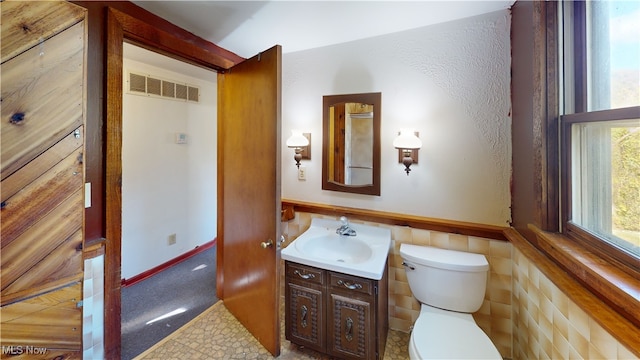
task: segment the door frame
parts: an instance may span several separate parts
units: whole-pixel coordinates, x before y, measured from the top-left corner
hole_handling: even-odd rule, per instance
[[[141,9],[139,18],[110,7],[107,7],[106,61],[106,98],[104,130],[105,170],[105,264],[104,335],[105,357],[110,359],[121,358],[121,281],[122,183],[122,108],[123,86],[123,42],[126,41],[185,62],[219,72],[223,72],[245,59],[210,43],[208,47],[199,46],[204,40],[184,30],[172,32],[162,30],[169,22]]]

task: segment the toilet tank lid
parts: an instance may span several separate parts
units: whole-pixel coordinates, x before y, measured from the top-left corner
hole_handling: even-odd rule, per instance
[[[403,243],[400,247],[400,254],[402,258],[422,265],[443,269],[471,272],[478,272],[487,271],[489,267],[488,261],[484,255],[472,253],[453,250],[443,249],[427,246],[412,245]]]

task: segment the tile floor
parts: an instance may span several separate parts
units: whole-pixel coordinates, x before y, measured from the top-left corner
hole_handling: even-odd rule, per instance
[[[226,308],[222,300],[218,302],[187,324],[140,355],[136,359],[152,360],[157,359],[167,360],[176,359],[270,359],[274,358],[257,341],[234,317]],[[408,359],[408,348],[409,334],[397,331],[389,330],[384,359],[391,360]],[[279,359],[318,359],[327,360],[332,358],[309,349],[301,348],[285,339],[284,332],[284,318],[281,327],[281,354]]]

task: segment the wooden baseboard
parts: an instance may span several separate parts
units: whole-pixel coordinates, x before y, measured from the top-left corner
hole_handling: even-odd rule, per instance
[[[216,245],[216,239],[215,239],[202,245],[198,246],[191,250],[181,255],[155,267],[128,279],[122,279],[121,284],[122,287],[127,287],[133,285],[146,279],[181,262],[186,260],[193,256],[206,250]]]

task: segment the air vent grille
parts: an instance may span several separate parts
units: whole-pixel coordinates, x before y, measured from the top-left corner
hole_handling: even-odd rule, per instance
[[[166,79],[161,79],[157,77],[148,75],[144,75],[137,73],[129,72],[128,81],[128,92],[133,94],[159,97],[183,101],[199,102],[199,87]]]
[[[162,84],[162,96],[167,97],[175,98],[175,82],[163,81]]]
[[[129,90],[133,92],[139,92],[146,93],[146,77],[141,75],[131,73],[130,76],[130,88]]]
[[[188,100],[190,101],[199,102],[199,88],[190,86],[188,88]]]
[[[187,88],[189,88],[185,85],[180,84],[176,84],[175,87],[175,97],[178,99],[186,100],[188,99],[187,94]]]
[[[153,95],[161,96],[162,95],[161,90],[161,85],[162,81],[158,79],[147,77],[147,93]]]

